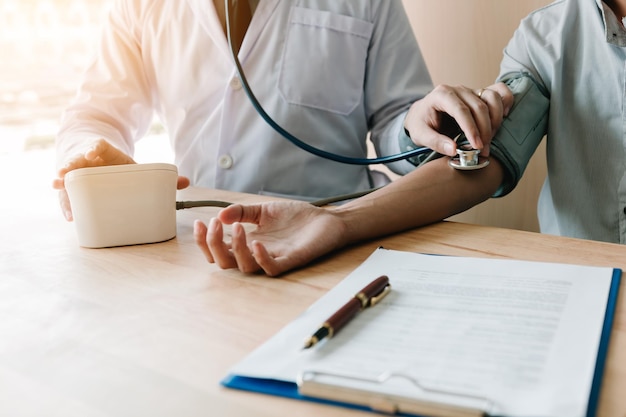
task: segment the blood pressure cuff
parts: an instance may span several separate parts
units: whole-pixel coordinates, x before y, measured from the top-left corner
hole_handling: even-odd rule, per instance
[[[514,103],[508,115],[505,119],[491,142],[490,155],[498,159],[503,165],[505,172],[505,179],[493,197],[500,197],[504,196],[513,190],[521,178],[531,158],[546,132],[548,120],[549,99],[547,91],[533,79],[529,73],[515,72],[503,75],[499,80],[507,85],[514,95]]]

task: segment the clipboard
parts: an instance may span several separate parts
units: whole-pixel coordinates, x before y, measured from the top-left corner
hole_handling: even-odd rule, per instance
[[[319,379],[321,375],[312,370],[301,373],[301,380],[295,383],[277,380],[245,377],[236,375],[230,375],[222,380],[221,384],[228,388],[284,397],[292,399],[309,401],[366,411],[406,417],[418,417],[422,416],[435,417],[484,417],[489,416],[488,412],[472,407],[457,407],[441,402],[422,402],[406,397],[395,395],[380,395],[374,391],[337,388],[335,385],[327,383]],[[482,399],[472,399],[477,401],[490,402]],[[333,379],[342,376],[332,375]]]
[[[293,380],[252,377],[231,372],[221,383],[225,387],[303,400],[401,416],[455,417],[476,416],[508,416],[498,413],[498,406],[493,399],[447,389],[433,388],[421,383],[413,376],[395,372],[384,373],[375,378],[364,378],[359,375],[321,371],[312,369],[302,369]],[[595,364],[583,416],[588,417],[595,417],[602,378],[621,278],[621,269],[611,269],[610,279],[597,351],[594,358]],[[442,401],[423,401],[412,396],[398,395],[379,389],[390,378],[401,378],[414,386],[416,390],[428,391],[439,395]],[[445,397],[455,397],[462,400],[463,406],[455,406],[446,401]],[[347,378],[359,383],[346,389],[346,384],[337,384],[338,381]]]
[[[486,398],[449,391],[425,387],[409,375],[405,375],[398,373],[386,373],[373,380],[350,375],[343,375],[314,371],[305,371],[298,375],[297,385],[299,393],[305,397],[322,398],[345,404],[358,404],[373,411],[394,415],[426,415],[432,417],[478,417],[489,416],[491,410],[495,407],[492,401]],[[378,388],[391,378],[401,378],[414,385],[415,389],[444,397],[461,397],[468,403],[463,406],[454,405],[445,401],[425,400],[417,400],[411,397],[391,393],[381,394]],[[364,386],[360,388],[346,388],[333,383],[338,379],[350,379],[358,382]]]

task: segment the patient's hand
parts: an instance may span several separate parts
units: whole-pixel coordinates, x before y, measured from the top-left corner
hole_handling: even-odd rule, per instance
[[[252,205],[232,205],[220,211],[217,218],[212,218],[208,225],[198,220],[194,224],[194,233],[196,242],[210,263],[215,263],[223,269],[237,268],[246,274],[263,270],[268,276],[276,276],[288,270],[305,265],[316,258],[345,245],[344,231],[347,226],[331,211],[302,202],[271,202]],[[224,240],[223,224],[232,224],[232,237],[230,243]],[[253,231],[246,232],[241,223],[251,223],[257,226]]]

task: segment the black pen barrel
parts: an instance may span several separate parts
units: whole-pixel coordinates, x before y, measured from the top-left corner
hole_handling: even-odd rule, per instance
[[[311,337],[306,340],[304,347],[305,350],[315,345],[322,340],[330,335],[332,336],[332,329],[330,328],[328,323],[324,323]]]

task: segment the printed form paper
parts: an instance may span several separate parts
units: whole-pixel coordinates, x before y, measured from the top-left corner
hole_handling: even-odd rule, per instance
[[[386,383],[376,383],[380,391],[422,399],[469,405],[479,402],[488,404],[490,413],[509,416],[585,416],[604,320],[613,269],[560,264],[426,255],[379,249],[357,269],[300,316],[234,368],[231,372],[235,375],[295,382],[301,371],[316,371],[340,376],[331,380],[338,386],[359,387],[361,379],[373,381],[387,375]],[[304,340],[351,297],[380,274],[389,276],[392,290],[378,305],[363,311],[336,335],[312,348],[303,351]]]

